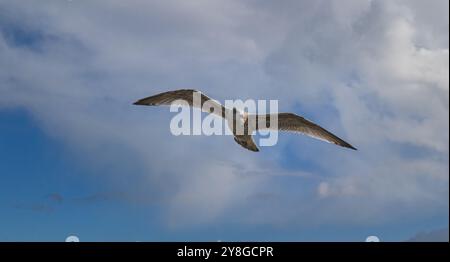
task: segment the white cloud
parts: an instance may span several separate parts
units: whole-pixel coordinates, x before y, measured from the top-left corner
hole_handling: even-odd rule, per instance
[[[350,1],[292,1],[283,5],[268,1],[249,2],[235,1],[126,1],[49,1],[42,3],[27,1],[1,1],[0,6],[0,107],[23,107],[30,111],[45,130],[75,150],[85,153],[87,159],[95,157],[98,162],[120,162],[115,153],[103,153],[104,146],[112,143],[139,156],[136,160],[144,166],[149,174],[145,184],[167,203],[167,215],[172,223],[214,222],[231,215],[226,212],[233,209],[234,218],[240,221],[307,223],[328,223],[333,220],[369,223],[378,218],[392,219],[425,206],[430,215],[448,207],[448,94],[449,90],[448,9],[448,1],[433,1],[425,6],[422,1]],[[360,149],[355,153],[326,145],[320,146],[307,138],[281,135],[279,146],[254,154],[244,151],[228,137],[171,137],[169,130],[170,115],[167,109],[133,107],[131,103],[138,98],[166,90],[186,87],[199,89],[219,99],[254,98],[280,99],[281,111],[294,110],[334,131]],[[307,162],[322,171],[311,175],[304,170],[288,171],[281,167],[284,158]],[[258,206],[249,196],[275,189],[277,198],[268,206]],[[293,173],[302,174],[297,190],[273,186]],[[35,38],[26,40],[34,46],[19,45],[7,28],[35,34]],[[287,155],[286,149],[295,148],[292,156]]]

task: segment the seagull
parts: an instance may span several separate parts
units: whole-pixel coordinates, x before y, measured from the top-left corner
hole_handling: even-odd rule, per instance
[[[356,148],[320,126],[300,116],[293,113],[283,113],[259,115],[243,112],[235,108],[231,109],[225,107],[215,100],[212,99],[199,91],[192,89],[183,89],[165,92],[138,100],[133,105],[155,106],[176,104],[177,105],[183,105],[180,101],[184,101],[184,105],[187,104],[191,107],[201,109],[203,112],[215,114],[227,120],[228,125],[232,131],[236,142],[243,147],[251,151],[258,152],[259,150],[252,138],[252,134],[256,131],[261,130],[288,131],[306,135],[320,140],[350,149],[357,150]],[[278,126],[275,127],[269,124],[271,117],[278,117]],[[200,99],[199,103],[195,103],[193,95],[197,95]],[[208,101],[207,107],[203,106]],[[238,130],[243,130],[243,132],[238,132]]]

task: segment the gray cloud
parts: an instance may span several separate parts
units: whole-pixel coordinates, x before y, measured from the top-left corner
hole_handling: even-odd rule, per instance
[[[84,161],[94,168],[115,167],[106,178],[118,188],[126,175],[127,185],[145,193],[139,197],[165,202],[167,220],[172,226],[200,223],[212,223],[231,216],[242,223],[287,223],[296,224],[349,222],[360,223],[379,223],[421,211],[418,216],[432,215],[448,209],[448,89],[448,12],[448,1],[432,1],[424,8],[422,1],[349,1],[291,1],[283,5],[270,1],[126,1],[45,1],[1,1],[0,6],[0,92],[0,107],[22,107],[30,111],[44,130],[84,157]],[[293,110],[326,126],[355,144],[360,150],[354,154],[299,137],[281,135],[279,146],[251,154],[232,144],[229,137],[172,137],[168,128],[171,114],[164,109],[155,108],[144,110],[130,105],[138,98],[165,90],[188,87],[199,89],[219,99],[248,98],[280,99],[281,111]],[[288,171],[282,164],[285,158],[315,166],[320,172],[311,172],[300,167]],[[250,196],[273,191],[271,206],[253,205],[257,200]],[[297,188],[283,186],[291,179],[299,179]],[[126,171],[138,165],[146,175]]]
[[[449,240],[449,229],[447,228],[444,228],[440,229],[427,232],[421,232],[414,236],[408,240],[406,241],[413,242],[448,242]]]
[[[42,213],[47,213],[45,214],[51,213],[55,210],[54,209],[52,206],[45,204],[17,204],[13,206],[13,207],[17,209],[35,212]]]
[[[57,193],[52,193],[47,195],[47,198],[53,202],[60,204],[60,203],[64,202],[64,198],[61,194]]]

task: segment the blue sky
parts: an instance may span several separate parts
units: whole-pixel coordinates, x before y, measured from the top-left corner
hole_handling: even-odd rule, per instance
[[[362,241],[370,234],[388,241],[404,241],[423,231],[448,230],[448,89],[448,1],[430,1],[426,6],[420,1],[287,1],[281,5],[274,2],[206,1],[191,2],[163,1],[134,1],[126,6],[120,1],[49,1],[39,3],[28,1],[0,1],[0,241],[61,241],[72,233],[87,241],[255,240],[306,241]],[[163,91],[181,88],[196,88],[217,99],[279,99],[279,110],[296,112],[320,124],[356,146],[360,150],[353,152],[295,134],[280,134],[276,147],[263,147],[257,154],[243,150],[228,137],[172,137],[169,128],[171,114],[167,108],[144,108],[131,105],[137,99]]]
[[[157,205],[131,204],[113,196],[113,186],[104,186],[111,181],[96,180],[91,178],[93,172],[103,172],[81,165],[75,156],[59,143],[43,133],[29,114],[21,110],[6,110],[1,113],[1,143],[2,174],[11,174],[2,176],[0,205],[2,212],[1,241],[63,241],[67,236],[75,234],[85,241],[190,241],[241,240],[264,241],[268,240],[289,241],[362,241],[367,236],[375,234],[384,240],[396,241],[408,239],[412,232],[419,232],[426,228],[445,225],[448,219],[445,215],[418,219],[410,222],[401,221],[387,224],[370,226],[338,225],[317,226],[307,229],[292,229],[288,225],[275,227],[268,225],[243,226],[230,221],[204,227],[198,225],[194,228],[173,230],[166,227],[160,213],[162,208]],[[56,193],[61,199],[55,198]],[[97,196],[103,193],[103,197]]]

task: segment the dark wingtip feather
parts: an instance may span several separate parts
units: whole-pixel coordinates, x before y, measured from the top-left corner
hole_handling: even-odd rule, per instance
[[[346,143],[342,146],[355,150],[357,150],[357,148],[356,148],[351,145],[347,143]]]
[[[352,146],[348,147],[354,150],[358,150],[358,149]]]
[[[141,99],[133,103],[133,105],[147,105],[149,104],[144,101],[147,99]]]

